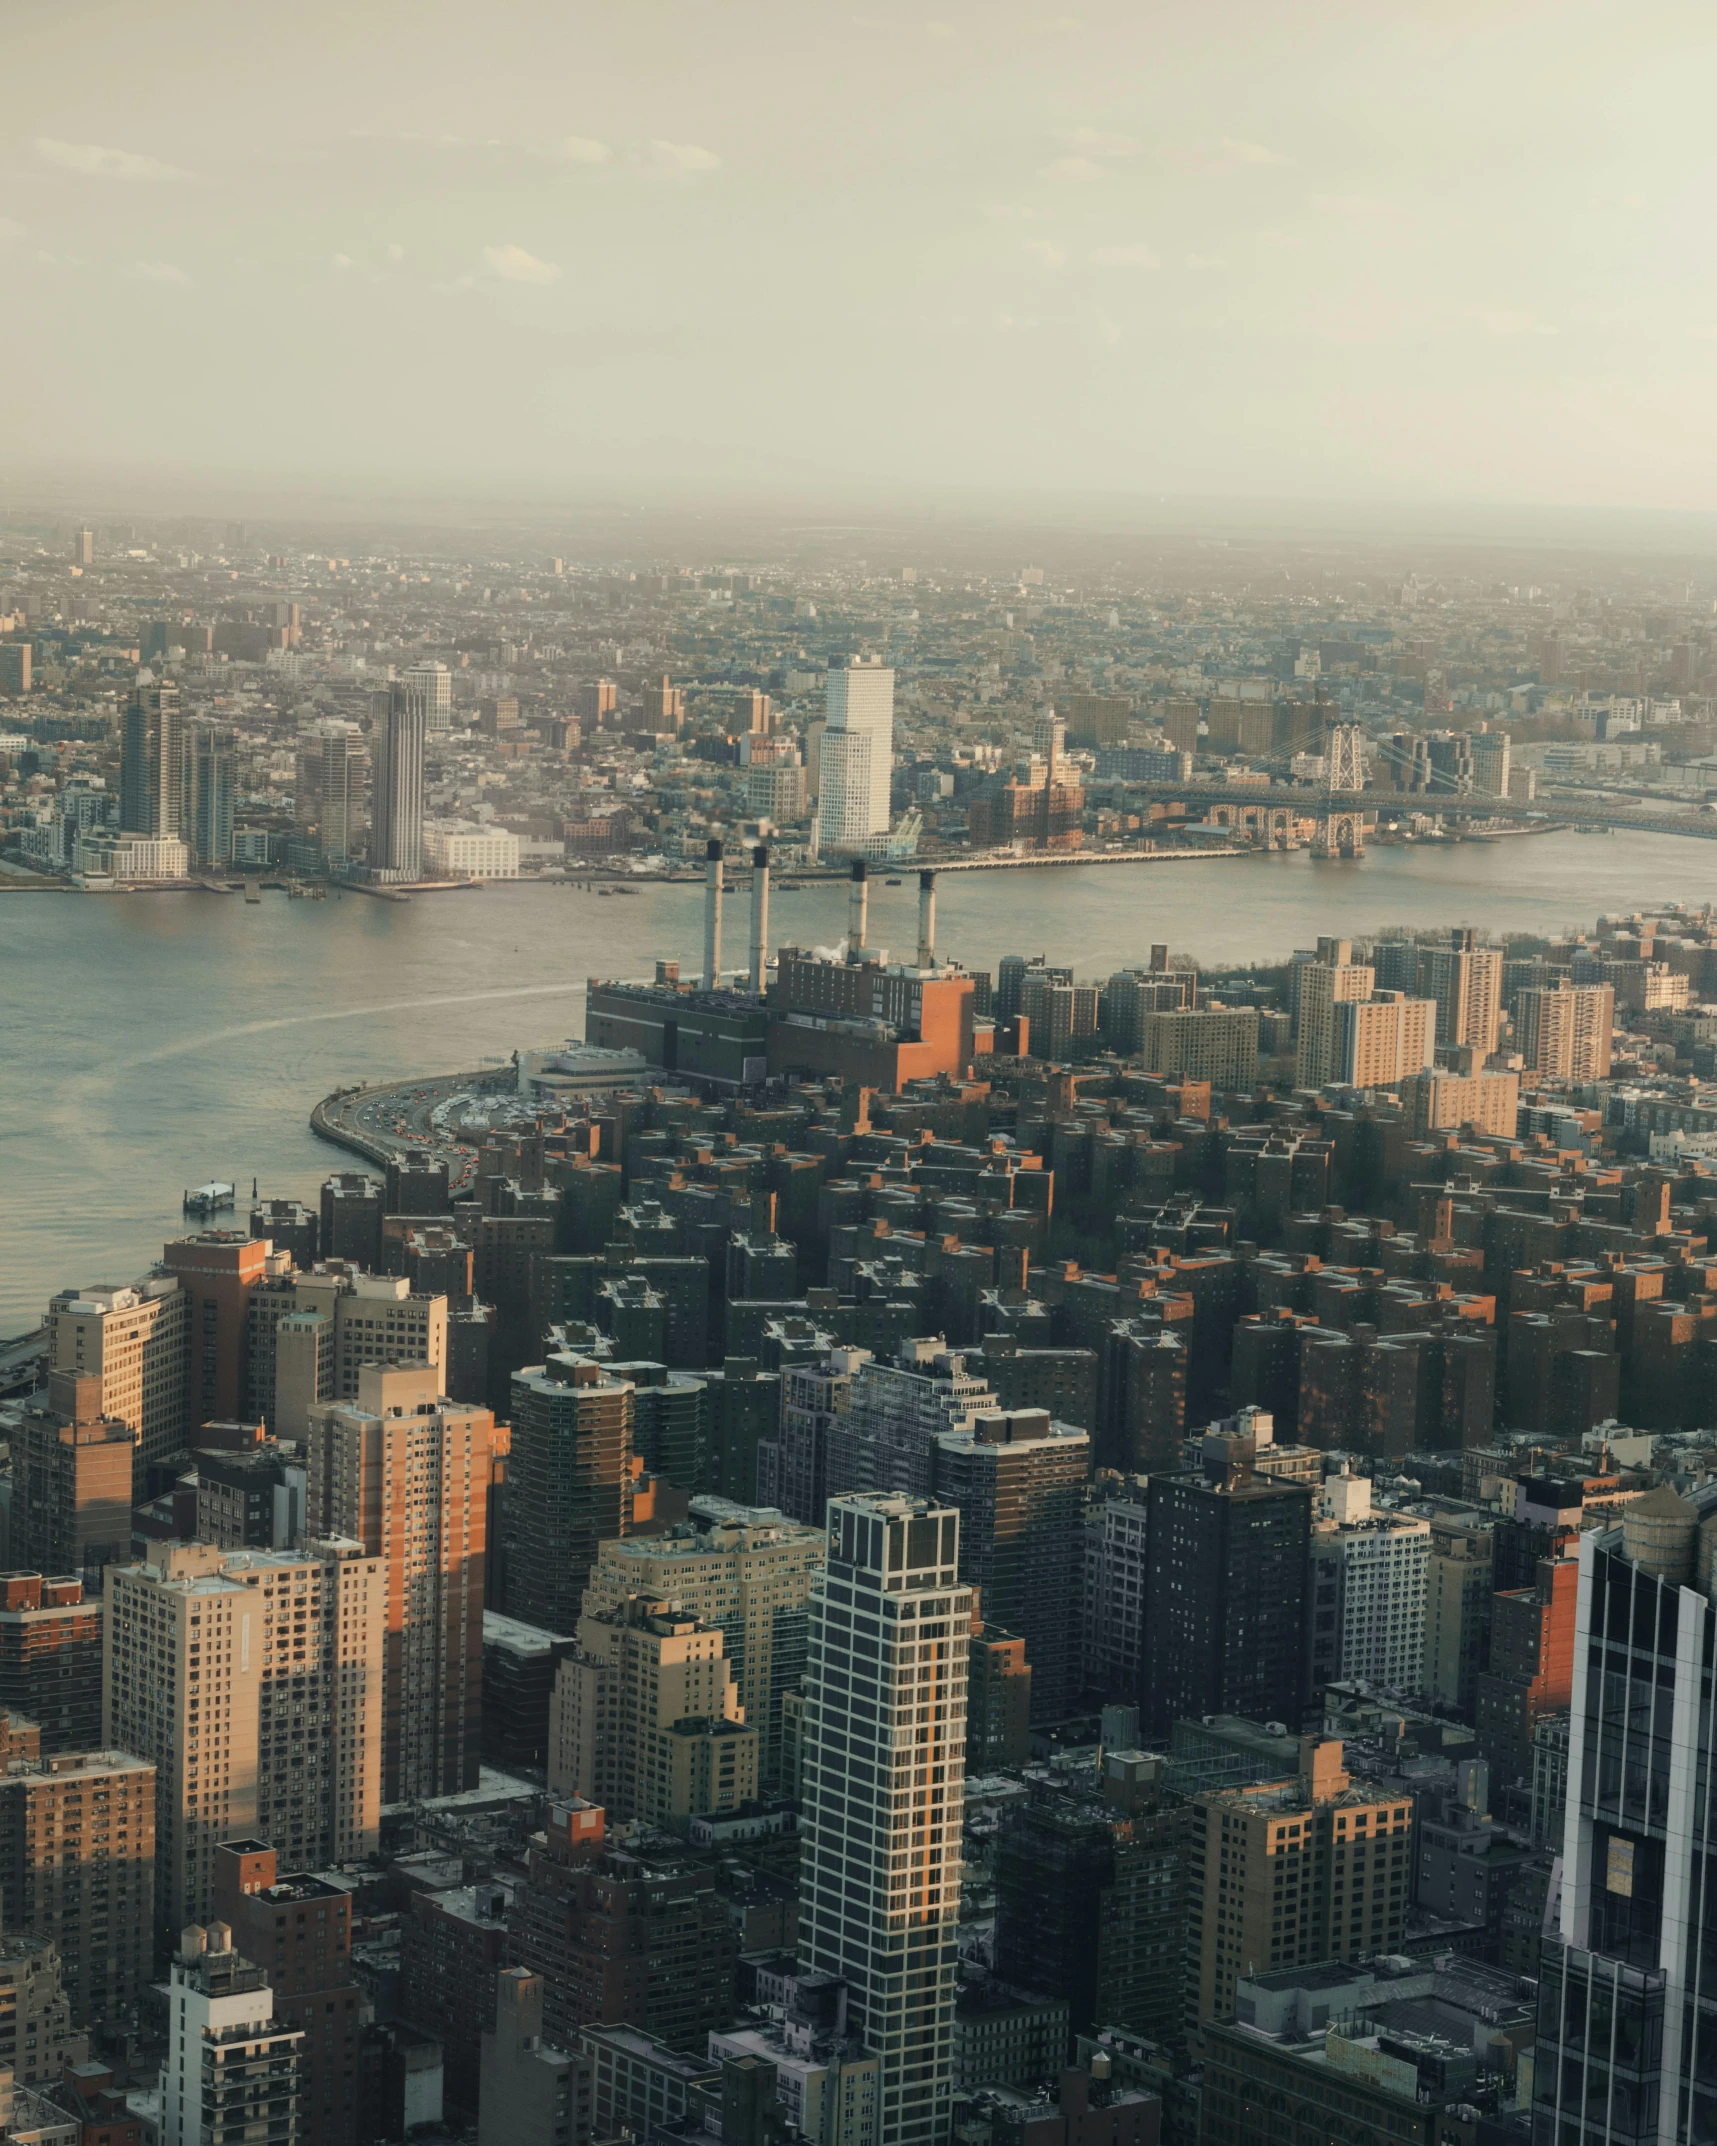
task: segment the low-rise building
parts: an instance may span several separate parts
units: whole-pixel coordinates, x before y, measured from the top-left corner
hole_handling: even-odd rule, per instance
[[[1340,2136],[1358,2146],[1429,2146],[1475,2135],[1470,2127],[1485,2113],[1498,2118],[1524,2106],[1533,2068],[1520,2062],[1536,2035],[1536,2003],[1514,1976],[1447,1955],[1437,1961],[1390,1959],[1354,1966],[1340,1957],[1238,1979],[1235,2022],[1205,2026],[1202,2118],[1205,2136],[1240,2146],[1280,2146],[1285,2136]]]
[[[520,838],[509,830],[461,822],[427,823],[422,831],[425,869],[441,877],[482,880],[518,878],[520,866]]]

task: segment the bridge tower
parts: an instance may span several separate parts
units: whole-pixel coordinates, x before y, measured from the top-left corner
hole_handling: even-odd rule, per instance
[[[1328,799],[1321,807],[1313,854],[1325,857],[1361,857],[1364,852],[1362,809],[1341,804],[1343,796],[1364,790],[1364,732],[1359,725],[1337,724],[1328,732],[1325,749],[1328,771]]]

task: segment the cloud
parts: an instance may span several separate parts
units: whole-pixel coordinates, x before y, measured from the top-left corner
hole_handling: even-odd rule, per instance
[[[101,145],[72,143],[51,138],[36,138],[35,148],[44,161],[61,168],[88,176],[132,182],[189,181],[197,175],[157,159]]]
[[[660,173],[672,176],[709,172],[721,168],[722,160],[717,154],[696,144],[674,142],[653,138],[648,142],[649,160]]]
[[[1035,238],[1022,241],[1022,249],[1045,269],[1056,270],[1064,266],[1067,259],[1065,249],[1046,239]]]
[[[1165,150],[1166,159],[1181,168],[1200,175],[1216,175],[1248,168],[1289,166],[1293,160],[1261,143],[1232,137],[1222,137],[1217,140]]]
[[[355,265],[354,258],[343,252],[336,252],[331,258],[333,267],[339,270],[351,269]]]
[[[169,262],[140,260],[133,263],[125,272],[128,278],[177,287],[189,287],[194,279],[181,268]]]
[[[1291,163],[1291,158],[1262,144],[1230,137],[1222,137],[1217,145],[1219,150],[1240,165],[1267,166],[1285,166]]]
[[[1040,169],[1039,177],[1058,183],[1089,183],[1102,177],[1102,166],[1088,158],[1080,156],[1070,156],[1054,160]]]
[[[1374,197],[1355,194],[1329,194],[1317,193],[1310,197],[1313,206],[1325,212],[1362,223],[1382,222],[1392,219],[1398,212],[1394,204]]]
[[[1105,267],[1132,267],[1152,270],[1161,266],[1160,258],[1148,244],[1138,243],[1104,246],[1093,249],[1089,258],[1094,265]]]
[[[1478,326],[1490,335],[1507,339],[1556,335],[1558,331],[1554,325],[1532,311],[1505,307],[1475,309],[1474,318]]]
[[[0,245],[24,236],[25,226],[8,218],[0,217]]]
[[[402,262],[405,258],[405,250],[403,246],[397,243],[390,243],[387,249],[389,259],[395,262]]]
[[[1076,153],[1099,158],[1124,158],[1139,154],[1139,145],[1130,137],[1109,133],[1083,126],[1068,136],[1069,145]]]
[[[1040,212],[1034,208],[1005,204],[989,204],[982,212],[992,220],[1018,222],[1036,220]]]
[[[504,279],[540,285],[550,284],[558,280],[563,272],[559,266],[539,259],[514,243],[483,248],[483,258],[493,272]]]
[[[592,138],[570,135],[563,139],[555,153],[564,161],[592,165],[608,162],[612,153],[607,144]]]

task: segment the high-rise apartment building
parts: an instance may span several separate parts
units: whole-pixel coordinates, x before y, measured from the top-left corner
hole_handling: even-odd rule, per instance
[[[527,1856],[527,1881],[514,1900],[508,1937],[509,1957],[545,1978],[545,2031],[559,2046],[566,2047],[584,2026],[631,2027],[702,2060],[710,2031],[732,2024],[738,1938],[707,1861],[693,1861],[657,1835],[633,1851],[605,1849],[604,1815],[598,1807],[550,1799],[544,1832],[533,1839]]]
[[[1257,1081],[1259,1020],[1257,1008],[1202,1007],[1148,1012],[1143,1017],[1142,1051],[1145,1071],[1210,1082],[1215,1091],[1249,1090]]]
[[[1334,1038],[1328,1079],[1335,1084],[1359,1089],[1394,1088],[1427,1070],[1434,1063],[1437,1009],[1434,1001],[1386,991],[1361,1000],[1338,1001],[1332,1008]]]
[[[318,1543],[301,1552],[222,1552],[209,1545],[161,1542],[142,1564],[111,1567],[107,1576],[103,1745],[137,1753],[157,1768],[157,1942],[211,1912],[217,1845],[235,1836],[267,1839],[297,1868],[320,1868],[372,1852],[379,1836],[384,1570],[354,1542]]]
[[[1184,2004],[1186,1937],[1185,1860],[1195,1817],[1189,1806],[1166,1806],[1154,1780],[1124,1807],[1073,1776],[1055,1780],[1040,1775],[1029,1782],[1025,1797],[1007,1806],[995,1847],[996,1913],[995,1974],[1007,1986],[1059,1996],[1067,2004],[1072,2032],[1086,2032],[1105,2022],[1127,2026],[1165,2042],[1179,2038]]]
[[[545,1365],[516,1373],[512,1382],[512,1438],[508,1472],[509,1530],[505,1606],[507,1614],[552,1631],[575,1632],[600,1545],[630,1531],[634,1387],[594,1360],[564,1353],[551,1356]]]
[[[757,1795],[758,1735],[745,1721],[722,1633],[669,1601],[635,1596],[580,1619],[577,1651],[560,1665],[551,1704],[548,1769],[548,1791],[601,1805],[611,1820],[671,1827],[692,1817],[734,1810]]]
[[[1312,1487],[1256,1471],[1251,1454],[1240,1446],[1206,1462],[1203,1472],[1151,1477],[1143,1704],[1149,1735],[1166,1736],[1175,1720],[1224,1713],[1294,1726],[1300,1718],[1305,1686],[1304,1634]]]
[[[264,2139],[272,2146],[308,2146],[317,2134],[302,2123],[301,2097],[302,2031],[288,2027],[275,2017],[275,1996],[263,1968],[235,1952],[227,1925],[217,1922],[208,1927],[186,1926],[171,1965],[168,1992],[168,2051],[160,2082],[160,2135],[162,2146],[247,2146]]]
[[[494,2026],[482,2035],[478,2146],[584,2146],[591,2136],[591,2066],[588,2057],[552,2046],[543,2039],[544,1988],[542,1978],[513,1966],[498,1975]]]
[[[818,839],[822,853],[862,852],[874,837],[885,836],[889,830],[893,732],[894,673],[876,658],[854,658],[844,665],[831,666],[827,675],[827,726],[820,745]]]
[[[127,1753],[90,1749],[53,1755],[13,1756],[0,1769],[0,1928],[49,1942],[57,1950],[73,2027],[114,2026],[136,2020],[149,1986],[154,1951],[156,1778],[154,1766]]]
[[[41,1750],[48,1755],[92,1750],[101,1740],[103,1617],[100,1596],[87,1597],[82,1580],[74,1575],[44,1579],[40,1573],[19,1570],[0,1574],[0,1706],[37,1724]]]
[[[1403,1082],[1401,1096],[1415,1136],[1471,1126],[1481,1132],[1511,1137],[1517,1129],[1520,1077],[1516,1071],[1485,1071],[1465,1074],[1433,1068]]]
[[[236,773],[235,735],[230,727],[199,719],[187,725],[183,748],[184,795],[181,813],[181,828],[192,865],[199,868],[224,867],[232,860]]]
[[[301,2136],[307,2146],[353,2146],[358,2137],[358,2088],[362,2032],[371,2006],[355,1980],[351,1959],[352,1894],[307,1872],[281,1874],[277,1852],[265,1842],[241,1838],[220,1844],[214,1857],[216,1911],[231,1932],[233,1948],[265,1971],[274,1999],[276,2023],[300,2031]]]
[[[1032,1672],[1022,1638],[982,1619],[981,1604],[975,1604],[968,1667],[967,1765],[970,1771],[988,1773],[1026,1765],[1031,1753]]]
[[[1325,1480],[1319,1495],[1319,1515],[1312,1525],[1308,1643],[1311,1693],[1315,1698],[1330,1681],[1355,1679],[1405,1695],[1419,1693],[1424,1668],[1427,1576],[1431,1523],[1409,1515],[1372,1510],[1372,1480],[1345,1471]]]
[[[373,875],[384,880],[409,882],[421,879],[424,806],[424,756],[428,709],[422,692],[406,684],[396,684],[374,698],[370,744],[374,774],[369,863]]]
[[[601,678],[577,687],[574,698],[575,711],[580,724],[587,733],[595,731],[616,714],[619,704],[619,689],[616,682],[607,678]]]
[[[269,1242],[238,1230],[210,1229],[167,1242],[162,1253],[162,1268],[178,1281],[187,1298],[187,1431],[192,1433],[205,1422],[240,1420],[245,1410],[245,1355],[248,1305],[253,1291],[269,1269]]]
[[[93,1583],[102,1566],[131,1556],[134,1432],[128,1422],[103,1414],[101,1373],[51,1370],[48,1377],[46,1403],[23,1407],[10,1439],[14,1494],[8,1543],[14,1565],[22,1570],[79,1575]]]
[[[309,724],[300,732],[297,745],[294,796],[295,817],[300,830],[319,839],[324,862],[331,873],[344,873],[364,855],[370,822],[371,756],[359,725],[337,718],[323,718]]]
[[[1531,1780],[1533,1738],[1540,1720],[1570,1708],[1577,1665],[1577,1567],[1572,1554],[1539,1559],[1531,1586],[1502,1589],[1492,1596],[1489,1656],[1477,1677],[1475,1714],[1479,1748],[1499,1788]]]
[[[1420,945],[1417,952],[1416,990],[1436,1003],[1436,1045],[1440,1048],[1469,1045],[1479,1066],[1498,1049],[1504,949],[1480,946],[1472,928],[1458,926],[1450,933],[1450,943],[1443,947]],[[1502,788],[1490,794],[1506,795],[1506,778]],[[1505,757],[1508,741],[1502,740]]]
[[[736,1505],[708,1496],[691,1500],[689,1520],[659,1532],[602,1541],[583,1597],[585,1614],[606,1615],[632,1595],[668,1600],[722,1635],[744,1719],[758,1734],[760,1779],[775,1787],[784,1779],[783,1699],[801,1686],[805,1669],[810,1591],[827,1553],[824,1530],[786,1522],[778,1512]]]
[[[357,1402],[312,1411],[308,1426],[308,1527],[313,1536],[349,1539],[381,1562],[385,1587],[381,1791],[386,1804],[457,1794],[477,1786],[480,1771],[482,1643],[490,1495],[495,1463],[495,1423],[490,1411],[447,1402],[437,1369],[409,1364],[366,1364],[359,1373]]]
[[[1424,1665],[1420,1689],[1426,1697],[1454,1708],[1463,1719],[1473,1718],[1479,1674],[1488,1660],[1493,1582],[1494,1519],[1489,1513],[1442,1513],[1433,1516],[1428,1558]]]
[[[378,1270],[381,1265],[383,1219],[387,1210],[383,1185],[368,1173],[350,1171],[333,1173],[319,1189],[319,1230],[321,1255],[325,1263],[343,1261],[361,1269]]]
[[[978,1411],[995,1406],[996,1397],[985,1380],[967,1371],[965,1357],[938,1336],[912,1339],[902,1343],[892,1364],[866,1359],[856,1369],[847,1409],[831,1416],[826,1427],[824,1465],[827,1496],[857,1492],[904,1491],[917,1497],[931,1494],[935,1440],[943,1431],[969,1429]]]
[[[1194,1798],[1197,1813],[1188,1872],[1189,1964],[1195,1964],[1196,1983],[1188,1989],[1188,2024],[1233,2018],[1235,1980],[1311,1963],[1399,1952],[1412,1888],[1412,1794],[1349,1778],[1340,1741],[1304,1737],[1285,1743],[1285,1754],[1298,1754],[1298,1775],[1256,1787],[1208,1791]]]
[[[245,1418],[263,1422],[280,1438],[303,1439],[311,1412],[322,1403],[356,1400],[363,1371],[378,1362],[429,1364],[444,1388],[448,1355],[448,1309],[445,1295],[414,1289],[408,1278],[358,1272],[336,1263],[305,1273],[294,1271],[276,1254],[264,1279],[252,1293],[247,1309]]]
[[[424,707],[426,729],[429,734],[444,733],[452,728],[452,673],[446,664],[434,659],[414,663],[403,673],[406,689],[421,698]]]
[[[1552,986],[1523,988],[1517,996],[1516,1041],[1528,1072],[1545,1079],[1590,1081],[1606,1078],[1610,1072],[1614,1023],[1614,988],[1610,984],[1575,986],[1563,979]]]
[[[836,1349],[810,1363],[784,1365],[778,1438],[759,1448],[758,1496],[796,1521],[821,1530],[828,1494],[828,1445],[833,1422],[850,1410],[855,1379],[871,1352],[855,1349]]]
[[[1054,1062],[1065,1058],[1076,1039],[1094,1034],[1097,1029],[1098,995],[1096,989],[1045,975],[1028,975],[1022,984],[1020,1009],[1029,1024],[1028,1037],[1032,1056]]]
[[[645,685],[641,693],[640,704],[635,726],[638,730],[655,735],[676,734],[683,728],[685,709],[683,689],[674,687],[669,676],[664,673],[658,681]]]
[[[1512,742],[1506,733],[1483,727],[1469,734],[1474,793],[1500,798],[1509,796],[1512,767]]]
[[[984,1619],[1022,1638],[1032,1677],[1032,1707],[1038,1719],[1059,1720],[1071,1709],[1079,1688],[1078,1633],[1072,1612],[1081,1588],[1083,1495],[1090,1468],[1090,1434],[1052,1419],[1046,1409],[976,1411],[969,1429],[940,1433],[934,1445],[931,1494],[960,1513],[961,1580],[979,1591]]]
[[[1370,999],[1376,976],[1372,967],[1353,961],[1350,941],[1320,937],[1314,957],[1305,961],[1296,956],[1297,1020],[1295,1086],[1318,1089],[1336,1078],[1337,1034],[1335,1008],[1340,1003]]]
[[[148,1277],[129,1287],[102,1286],[65,1292],[51,1299],[45,1321],[49,1370],[100,1380],[96,1409],[102,1418],[124,1422],[133,1435],[138,1483],[147,1467],[183,1449],[187,1424],[187,1364],[190,1345],[189,1298],[171,1276]]]
[[[178,685],[158,680],[147,670],[140,672],[123,717],[120,782],[120,826],[125,833],[165,839],[183,837],[185,722]]]
[[[1141,1692],[1144,1670],[1143,1648],[1149,1520],[1149,1480],[1135,1476],[1125,1489],[1104,1497],[1084,1524],[1080,1634],[1082,1684],[1098,1692],[1131,1698]]]
[[[887,1493],[831,1498],[829,1561],[813,1592],[804,1728],[800,1964],[846,1983],[852,2029],[880,2059],[878,2146],[931,2146],[944,2137],[951,2116],[954,1989],[960,1895],[971,1590],[958,1581],[960,1519],[955,1510]]]
[[[73,2030],[70,2005],[57,1948],[45,1938],[10,1933],[0,1939],[0,2073],[5,2073],[5,2085],[34,2087],[59,2083],[67,2066],[79,2062],[88,2050],[88,2037]],[[8,2137],[20,2141],[21,2127],[14,2121],[8,2123]]]

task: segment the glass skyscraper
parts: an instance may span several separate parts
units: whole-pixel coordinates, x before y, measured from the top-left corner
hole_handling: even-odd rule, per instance
[[[1712,1539],[1717,1530],[1717,1485],[1690,1502],[1665,1485],[1633,1503],[1619,1529],[1581,1536],[1566,1815],[1558,1915],[1542,1949],[1533,2146],[1634,2146],[1634,2142],[1698,2146],[1717,2139],[1717,1847],[1713,1839],[1713,1691],[1717,1622],[1709,1596]]]

